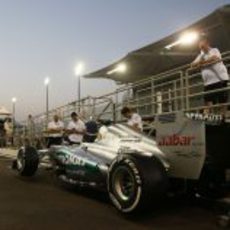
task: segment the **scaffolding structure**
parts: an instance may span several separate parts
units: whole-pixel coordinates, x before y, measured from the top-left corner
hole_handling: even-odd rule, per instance
[[[58,114],[66,125],[70,119],[70,114],[75,111],[80,111],[80,116],[82,120],[87,121],[90,119],[99,120],[110,120],[116,123],[123,121],[121,116],[120,111],[123,106],[128,106],[136,110],[143,118],[147,125],[145,126],[149,131],[150,134],[154,128],[154,117],[158,114],[170,113],[179,111],[190,112],[198,112],[205,108],[203,98],[207,92],[204,92],[204,88],[200,70],[195,70],[190,68],[190,65],[184,65],[182,67],[165,72],[134,83],[131,83],[121,86],[111,93],[97,97],[89,96],[80,100],[69,103],[65,105],[49,111],[48,114],[44,113],[34,117],[35,131],[35,136],[38,138],[42,137],[48,123],[52,118],[54,114]],[[21,140],[26,137],[26,121],[22,121],[15,131],[15,138],[20,146]],[[222,59],[230,73],[230,51],[222,53]],[[212,107],[217,109],[222,106],[230,106],[230,99],[228,99],[227,103],[214,105]],[[214,93],[218,91],[229,91],[230,85],[226,86],[228,87],[208,92],[209,93]]]

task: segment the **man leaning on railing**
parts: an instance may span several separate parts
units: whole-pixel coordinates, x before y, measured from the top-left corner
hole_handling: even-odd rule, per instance
[[[223,90],[228,86],[229,77],[226,66],[224,64],[220,52],[217,48],[212,48],[207,37],[204,36],[200,39],[199,44],[200,53],[197,57],[192,63],[191,66],[193,68],[201,69],[202,78],[204,83],[204,89],[205,93],[204,97],[205,105],[208,108],[204,110],[204,113],[209,113],[211,107],[215,104],[222,104],[227,103],[228,99],[228,94],[227,90]],[[220,110],[221,114],[225,117],[227,109],[227,105],[221,105]],[[207,92],[215,90],[218,92],[211,92],[209,93]]]

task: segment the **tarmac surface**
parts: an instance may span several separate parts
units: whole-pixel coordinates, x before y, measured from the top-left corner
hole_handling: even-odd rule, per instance
[[[90,191],[86,191],[82,189],[68,189],[59,185],[55,179],[51,171],[44,168],[41,168],[36,176],[32,178],[20,178],[11,168],[12,157],[14,159],[15,151],[0,150],[0,230],[40,230],[53,229],[57,230],[62,229],[68,230],[85,229],[126,229],[139,230],[143,229],[160,230],[196,230],[200,229],[205,230],[214,230],[219,229],[216,224],[216,211],[208,206],[201,206],[194,204],[182,199],[175,201],[165,202],[161,208],[144,215],[132,217],[121,216],[110,203],[106,194],[100,192]]]

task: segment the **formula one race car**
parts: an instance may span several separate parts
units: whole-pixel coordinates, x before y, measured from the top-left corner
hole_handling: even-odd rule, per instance
[[[228,125],[222,125],[218,117],[213,121],[205,120],[201,117],[196,118],[196,115],[181,112],[163,115],[155,117],[156,135],[155,140],[134,131],[125,125],[119,124],[114,125],[104,128],[101,138],[93,143],[84,143],[77,147],[65,146],[54,146],[46,150],[37,150],[31,146],[23,147],[19,150],[15,166],[21,176],[33,176],[37,170],[39,164],[44,156],[49,156],[52,167],[59,179],[64,182],[73,185],[101,189],[108,192],[110,199],[117,209],[124,213],[130,213],[151,206],[168,192],[172,193],[192,191],[195,195],[204,196],[215,197],[223,194],[222,190],[227,188],[229,178],[230,158],[227,146],[230,128]],[[206,123],[211,121],[211,125]]]
[[[39,164],[45,156],[49,156],[52,167],[59,179],[64,182],[69,184],[86,187],[90,187],[107,191],[112,202],[121,212],[128,213],[145,207],[155,200],[156,202],[166,192],[168,183],[167,172],[169,165],[160,149],[157,146],[155,141],[135,132],[126,126],[117,124],[104,129],[103,138],[93,143],[83,143],[82,145],[73,147],[69,146],[53,146],[49,149],[37,151],[34,147],[23,147],[19,150],[15,166],[21,176],[33,176],[36,172]]]

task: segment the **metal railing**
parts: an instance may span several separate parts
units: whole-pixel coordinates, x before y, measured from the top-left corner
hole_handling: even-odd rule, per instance
[[[179,111],[199,111],[205,108],[203,98],[205,94],[203,84],[200,71],[199,70],[195,71],[190,69],[190,65],[185,65],[179,68],[146,78],[146,79],[130,84],[124,85],[112,92],[108,94],[97,97],[90,96],[82,99],[81,101],[75,101],[68,104],[49,111],[48,115],[48,119],[51,120],[54,114],[58,114],[66,125],[70,118],[71,112],[80,110],[80,117],[86,121],[91,117],[96,120],[101,119],[111,120],[115,122],[119,122],[123,120],[119,112],[124,105],[129,106],[137,110],[140,115],[147,118],[153,117],[157,114],[168,113]],[[46,113],[44,113],[34,117],[35,130],[35,136],[40,137],[42,136],[47,124],[47,118]],[[27,136],[26,126],[26,121],[22,121],[20,126],[15,131],[15,139],[17,139],[19,144],[21,138]],[[223,61],[230,71],[230,51],[222,53]],[[213,93],[223,91],[229,91],[230,86],[226,86],[228,87],[208,92]],[[213,108],[217,108],[223,106],[223,105],[213,105]],[[230,105],[229,99],[228,102],[224,104],[226,107]]]

